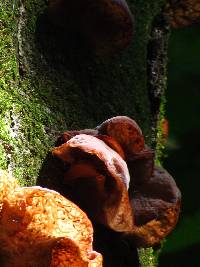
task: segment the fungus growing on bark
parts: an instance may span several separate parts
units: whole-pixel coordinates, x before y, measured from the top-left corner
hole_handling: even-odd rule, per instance
[[[65,162],[70,163],[70,168],[65,172],[64,179],[66,187],[66,194],[70,196],[73,200],[85,210],[94,221],[101,223],[114,230],[124,232],[126,237],[137,245],[145,247],[155,245],[161,242],[162,239],[173,230],[177,222],[180,210],[181,195],[174,180],[164,169],[154,166],[154,151],[145,144],[143,135],[141,130],[135,121],[125,116],[118,116],[107,120],[93,130],[87,130],[86,134],[80,134],[85,130],[77,131],[73,131],[73,138],[66,132],[67,140],[61,139],[67,143],[53,149],[53,154],[61,159]],[[118,209],[122,215],[123,220],[115,220],[115,214],[118,219]],[[134,212],[130,213],[130,203]],[[127,161],[128,171],[123,159]],[[129,184],[129,176],[128,169],[130,173],[130,187]],[[129,198],[126,196],[129,192]],[[106,208],[110,205],[110,209]]]
[[[99,134],[94,137],[96,137],[104,142],[111,148],[115,151],[125,160],[125,154],[121,146],[115,139],[110,136],[104,135],[99,135]]]
[[[107,120],[95,128],[97,129],[99,134],[102,134],[110,136],[114,138],[122,147],[124,151],[126,158],[131,157],[135,154],[143,150],[144,148],[144,138],[141,130],[137,123],[133,120],[128,117],[124,116],[118,116]]]
[[[77,33],[82,36],[89,46],[95,50],[97,54],[109,55],[126,47],[130,43],[133,33],[133,17],[125,0],[80,0],[76,1],[58,0],[49,0],[48,12],[50,20],[55,24],[62,28],[67,33],[72,32]]]
[[[174,0],[168,0],[167,6],[166,9],[166,14],[169,16],[171,25],[174,28],[178,28],[190,26],[194,24],[200,23],[200,4],[199,0],[178,0],[180,1]]]
[[[71,139],[73,137],[80,134],[84,134],[93,136],[103,141],[110,147],[114,150],[124,159],[125,159],[125,155],[123,150],[119,143],[113,138],[110,136],[106,135],[102,135],[98,134],[98,131],[94,129],[84,129],[86,130],[73,131],[69,131],[65,132],[59,136],[55,144],[55,146],[59,146],[65,143]]]
[[[95,136],[98,134],[98,131],[94,129],[86,129],[82,130],[77,130],[71,131],[67,131],[63,133],[58,137],[56,142],[55,145],[55,146],[59,146],[65,143],[71,139],[73,137],[80,134],[84,134],[88,135]]]
[[[156,166],[154,168],[153,175],[147,180],[140,184],[135,186],[135,190],[132,197],[131,202],[132,206],[134,210],[135,220],[135,224],[136,226],[130,234],[129,238],[133,238],[137,245],[144,247],[147,246],[152,246],[158,244],[162,240],[172,231],[176,224],[179,216],[180,209],[181,195],[179,190],[174,180],[169,173],[165,170],[161,168]]]
[[[19,185],[15,178],[14,178],[8,173],[7,172],[0,169],[0,213],[2,208],[2,204],[4,200],[4,199],[7,195],[12,193],[15,188],[19,187]]]
[[[101,223],[116,231],[127,231],[133,228],[133,218],[128,196],[128,190],[130,178],[126,163],[116,152],[96,137],[83,134],[79,134],[72,138],[66,143],[52,150],[53,155],[58,157],[71,165],[69,169],[65,174],[64,181],[66,185],[66,194],[88,214],[90,218],[97,222]]]
[[[0,202],[1,206],[0,215],[0,258],[2,267],[28,267],[26,266],[39,267],[71,266],[74,267],[98,267],[102,266],[102,256],[92,249],[93,233],[92,225],[84,212],[73,203],[54,191],[38,187],[15,187],[15,180],[12,178],[0,175],[0,183],[5,190],[0,192]],[[12,182],[14,186],[13,192],[8,192],[6,186],[11,184]]]
[[[131,179],[130,178],[130,183],[129,196],[131,197],[137,185],[141,185],[148,181],[151,176],[153,175],[154,165],[154,158],[155,154],[154,151],[147,146],[145,146],[145,148],[141,151],[133,156],[128,158],[126,162],[128,167]]]
[[[97,127],[98,133],[106,135],[111,136],[120,144],[124,151],[125,157],[128,167],[131,176],[129,194],[131,194],[134,189],[133,187],[138,183],[141,184],[151,176],[153,172],[154,160],[154,151],[147,146],[144,141],[144,137],[140,128],[136,122],[130,118],[125,116],[118,116],[107,120]]]

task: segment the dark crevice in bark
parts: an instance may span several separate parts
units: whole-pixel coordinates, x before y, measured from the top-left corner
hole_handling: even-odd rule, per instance
[[[166,71],[167,55],[167,51],[169,32],[169,25],[167,20],[165,16],[162,14],[155,18],[153,23],[149,42],[147,48],[147,70],[148,82],[147,86],[149,95],[150,105],[152,116],[152,148],[156,148],[156,133],[157,125],[159,118],[160,111],[160,107],[164,93],[166,82]]]
[[[19,0],[18,5],[19,15],[18,13],[19,19],[18,17],[17,32],[17,55],[16,55],[18,59],[18,64],[19,74],[22,78],[25,75],[26,71],[25,65],[26,67],[27,65],[27,64],[25,56],[23,50],[23,33],[26,22],[25,14],[26,14],[25,8],[24,5],[23,0]]]

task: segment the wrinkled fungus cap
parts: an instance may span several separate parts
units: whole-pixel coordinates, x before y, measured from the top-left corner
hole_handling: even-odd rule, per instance
[[[0,211],[1,213],[2,204],[4,200],[4,199],[8,194],[12,194],[15,188],[19,187],[19,185],[15,178],[11,177],[13,176],[9,174],[9,173],[5,171],[0,169]]]
[[[136,227],[135,227],[130,235],[136,242],[140,246],[152,246],[157,244],[161,242],[174,228],[178,220],[180,209],[181,195],[179,190],[174,180],[169,173],[165,170],[159,167],[154,167],[154,172],[151,178],[147,181],[136,188],[135,192],[131,201],[132,206],[134,210],[135,220]]]
[[[148,181],[153,174],[154,168],[154,162],[155,152],[147,146],[146,147],[146,144],[144,149],[138,153],[127,159],[127,165],[129,170],[130,176],[130,182],[129,195],[130,197],[135,189],[136,191],[137,186],[141,186],[143,184]]]
[[[2,209],[0,212],[0,255],[2,267],[25,267],[29,266],[34,267],[52,267],[56,266],[61,267],[69,266],[76,267],[86,267],[84,266],[98,267],[102,266],[102,256],[92,249],[93,233],[92,225],[84,212],[73,203],[54,191],[38,187],[18,187],[6,195],[3,200],[0,197]],[[0,175],[0,181],[5,178]]]
[[[103,141],[110,147],[114,150],[124,159],[125,159],[124,151],[123,150],[120,144],[113,138],[111,136],[98,134],[98,131],[94,129],[83,129],[85,130],[81,130],[67,131],[61,134],[57,139],[55,146],[59,146],[65,143],[71,139],[73,137],[80,134],[84,134],[93,136]]]
[[[137,246],[146,247],[157,245],[172,231],[176,224],[179,216],[181,203],[181,194],[174,180],[167,171],[154,165],[155,152],[145,144],[143,135],[141,130],[135,121],[128,117],[124,116],[117,116],[107,120],[95,128],[95,131],[89,130],[72,131],[76,136],[70,136],[70,132],[66,132],[67,139],[65,144],[59,147],[53,149],[53,154],[61,159],[65,162],[70,163],[70,168],[64,173],[65,194],[71,196],[73,201],[82,207],[93,221],[103,224],[116,231],[124,232],[124,235]],[[125,159],[128,167],[124,167],[123,159]],[[118,219],[120,212],[123,219]],[[128,173],[129,169],[130,177],[123,173]],[[132,209],[132,215],[130,211],[130,204]],[[128,188],[129,198],[127,196],[127,190]]]
[[[106,135],[101,135],[99,134],[94,137],[96,137],[104,142],[111,148],[115,151],[124,159],[125,159],[125,155],[123,150],[121,146],[115,139],[110,136]]]
[[[107,226],[116,231],[127,231],[131,229],[133,225],[133,218],[128,196],[128,189],[130,180],[129,173],[125,162],[118,153],[117,153],[102,141],[95,137],[83,134],[79,134],[72,138],[67,142],[60,146],[56,147],[52,150],[53,155],[60,158],[63,161],[71,164],[69,171],[65,175],[65,180],[66,184],[69,183],[72,189],[72,195],[79,191],[78,199],[72,199],[76,202],[87,212],[89,212],[89,216],[94,220]]]
[[[71,139],[73,137],[80,134],[85,134],[95,136],[98,134],[98,131],[94,129],[85,129],[83,130],[77,130],[71,131],[67,131],[63,133],[57,138],[55,146],[59,146],[65,143]]]
[[[124,116],[117,116],[112,118],[105,121],[96,128],[98,130],[99,134],[104,134],[112,137],[120,144],[124,151],[126,159],[127,158],[131,157],[135,154],[138,153],[144,149],[144,138],[141,130],[137,123],[133,120],[128,117]]]

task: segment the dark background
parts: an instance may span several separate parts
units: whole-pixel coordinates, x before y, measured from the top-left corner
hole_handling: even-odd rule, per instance
[[[166,118],[169,123],[169,136],[167,140],[164,163],[164,167],[173,175],[182,193],[182,210],[179,223],[173,233],[166,239],[160,260],[160,267],[200,267],[200,26],[196,26],[190,28],[175,30],[171,33],[169,49],[168,82],[166,112]]]

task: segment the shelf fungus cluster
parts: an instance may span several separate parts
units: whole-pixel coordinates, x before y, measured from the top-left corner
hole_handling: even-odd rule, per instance
[[[48,16],[51,22],[62,30],[65,35],[70,33],[79,35],[79,38],[83,39],[87,45],[99,55],[109,55],[125,48],[131,41],[133,33],[133,16],[125,0],[78,0],[74,1],[60,0],[48,0]]]
[[[139,247],[145,247],[157,245],[175,226],[179,216],[181,196],[174,180],[165,170],[154,165],[154,153],[145,143],[142,131],[134,120],[124,116],[119,116],[110,119],[93,129],[88,129],[77,131],[69,131],[62,134],[58,139],[56,145],[52,150],[53,156],[66,165],[62,178],[63,189],[65,197],[55,191],[37,186],[33,187],[20,187],[15,179],[5,172],[0,170],[0,266],[5,267],[62,267],[99,267],[103,266],[102,255],[93,250],[93,229],[91,221],[96,224],[100,224],[119,233],[123,238]]]
[[[20,187],[17,183],[15,179],[0,169],[0,266],[5,267],[28,267],[26,266],[35,267],[98,267],[102,266],[102,256],[93,250],[92,246],[93,238],[93,230],[92,225],[86,214],[76,205],[62,196],[57,192],[39,187]]]
[[[84,210],[91,220],[123,234],[124,238],[134,242],[136,246],[145,247],[157,245],[166,236],[172,231],[177,222],[180,210],[181,194],[175,182],[168,172],[162,168],[154,165],[154,152],[146,144],[141,130],[135,121],[125,116],[118,116],[107,120],[94,129],[88,129],[77,131],[68,131],[62,134],[58,139],[55,146],[52,150],[52,154],[66,164],[67,167],[63,176],[64,191],[66,196]]]

